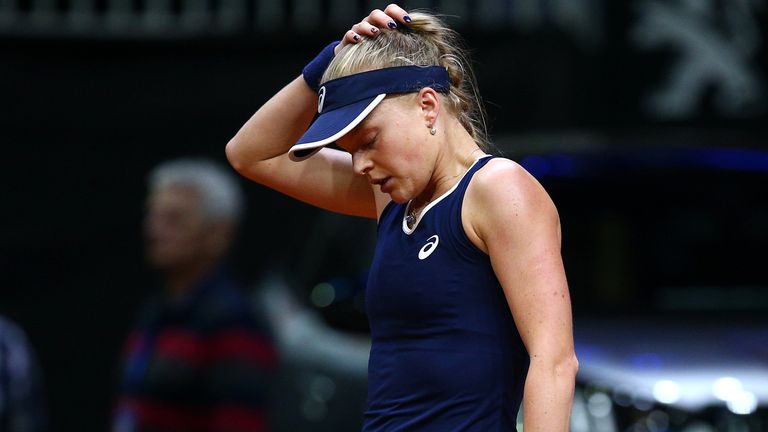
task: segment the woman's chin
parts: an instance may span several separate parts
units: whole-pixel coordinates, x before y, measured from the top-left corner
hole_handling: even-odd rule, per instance
[[[399,204],[403,204],[407,203],[410,199],[410,197],[404,196],[404,195],[400,193],[401,192],[396,190],[389,193],[390,197],[395,203]]]

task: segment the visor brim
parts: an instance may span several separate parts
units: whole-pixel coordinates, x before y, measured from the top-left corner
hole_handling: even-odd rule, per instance
[[[365,119],[376,106],[385,98],[387,94],[380,94],[372,98],[367,98],[331,111],[321,113],[297,142],[289,151],[290,160],[301,161],[311,156],[325,146],[334,142],[345,135]]]

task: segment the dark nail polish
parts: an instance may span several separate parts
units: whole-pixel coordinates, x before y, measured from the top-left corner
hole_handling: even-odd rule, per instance
[[[391,21],[387,23],[387,25],[390,29],[394,29],[397,28],[397,24],[393,21]]]
[[[379,31],[380,30],[376,27],[373,27],[371,30],[372,33],[378,33]]]
[[[359,35],[355,34],[353,37],[354,41],[359,41],[360,37]]]
[[[411,23],[412,21],[412,20],[409,15],[405,15],[403,18],[403,20],[407,23]]]

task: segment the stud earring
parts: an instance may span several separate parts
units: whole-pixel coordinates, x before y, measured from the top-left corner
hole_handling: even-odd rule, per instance
[[[436,127],[433,125],[430,130],[430,134],[434,136],[435,134],[436,136],[437,131]]]

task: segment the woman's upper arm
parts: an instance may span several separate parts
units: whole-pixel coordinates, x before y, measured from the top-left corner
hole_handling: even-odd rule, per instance
[[[380,212],[372,185],[363,177],[355,175],[352,168],[351,155],[339,150],[324,148],[312,156],[300,162],[293,161],[285,154],[263,161],[255,163],[240,172],[247,177],[277,191],[314,206],[338,213],[375,219]]]
[[[375,198],[374,190],[364,177],[356,176],[352,168],[351,156],[346,152],[325,148],[306,160],[298,162],[289,159],[287,152],[308,127],[316,110],[317,96],[306,84],[302,77],[298,77],[282,89],[261,107],[241,128],[226,146],[227,157],[234,168],[242,175],[292,197],[321,208],[340,213],[371,218],[377,218],[380,198]]]
[[[490,257],[493,268],[502,286],[520,334],[532,360],[541,359],[560,360],[573,354],[572,317],[570,297],[560,250],[560,224],[556,208],[542,186],[520,166],[513,162],[500,160],[489,163],[473,189],[472,209],[469,214],[471,225],[481,240]]]

